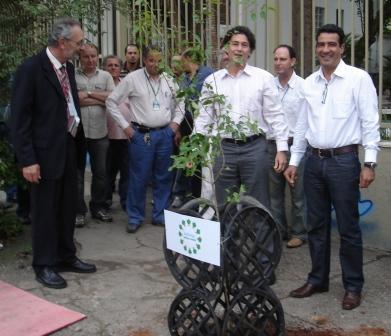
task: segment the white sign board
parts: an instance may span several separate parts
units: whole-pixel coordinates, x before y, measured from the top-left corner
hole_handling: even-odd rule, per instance
[[[165,224],[167,248],[184,255],[195,259],[215,265],[220,266],[220,223],[217,222],[180,214],[171,211],[165,210]]]

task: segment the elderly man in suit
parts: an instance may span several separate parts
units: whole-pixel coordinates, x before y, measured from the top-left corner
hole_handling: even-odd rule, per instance
[[[96,271],[95,265],[86,263],[76,257],[76,250],[73,239],[76,212],[77,184],[75,135],[79,132],[83,132],[80,122],[80,110],[73,65],[69,61],[84,46],[84,35],[79,22],[71,18],[62,18],[55,22],[49,35],[47,48],[25,61],[16,72],[11,103],[11,133],[17,157],[22,169],[23,176],[30,183],[33,254],[32,264],[35,272],[37,281],[50,288],[63,288],[68,285],[59,272],[64,271],[83,273],[91,273]],[[83,135],[77,138],[83,139]]]

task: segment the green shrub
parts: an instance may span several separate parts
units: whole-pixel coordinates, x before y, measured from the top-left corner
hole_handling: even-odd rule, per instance
[[[15,237],[19,235],[23,232],[23,225],[17,217],[15,213],[13,212],[0,212],[0,239],[7,239]]]

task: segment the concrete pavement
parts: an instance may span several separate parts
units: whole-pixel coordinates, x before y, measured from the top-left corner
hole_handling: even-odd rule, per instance
[[[88,218],[87,226],[76,230],[76,238],[80,257],[96,264],[99,272],[92,274],[63,273],[69,285],[66,289],[58,290],[45,288],[35,281],[31,265],[29,227],[22,237],[7,243],[0,253],[0,279],[52,302],[59,304],[87,315],[87,319],[55,333],[56,336],[93,336],[97,335],[110,336],[168,336],[167,315],[171,303],[181,288],[173,278],[165,262],[162,251],[163,228],[153,226],[147,223],[135,234],[126,234],[126,215],[120,210],[119,203],[115,201],[113,211],[114,223],[100,223]],[[307,245],[296,249],[284,249],[281,261],[277,270],[277,282],[272,288],[280,299],[284,309],[288,335],[309,335],[308,328],[314,331],[338,330],[351,331],[350,335],[391,335],[391,252],[366,249],[364,254],[366,283],[364,288],[362,306],[352,311],[341,310],[341,300],[344,292],[341,281],[341,273],[338,257],[338,244],[337,237],[333,235],[330,291],[304,299],[288,298],[289,291],[303,284],[310,265]],[[337,335],[337,333],[323,333],[320,335]]]

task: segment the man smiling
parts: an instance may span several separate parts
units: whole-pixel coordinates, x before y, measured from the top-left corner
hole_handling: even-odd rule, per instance
[[[297,173],[297,167],[306,150],[308,141],[310,148],[304,170],[304,187],[307,200],[307,215],[308,239],[312,264],[312,268],[304,285],[290,293],[291,297],[302,298],[310,296],[316,293],[328,291],[329,286],[330,256],[331,205],[335,208],[338,230],[341,238],[340,251],[340,260],[345,294],[342,301],[342,308],[350,311],[361,304],[361,293],[364,281],[363,270],[363,251],[358,208],[359,188],[366,188],[375,180],[375,171],[379,140],[379,121],[376,90],[368,73],[360,69],[346,65],[342,59],[345,48],[345,36],[343,30],[335,25],[329,23],[318,30],[316,38],[316,54],[321,65],[320,69],[307,78],[303,84],[301,109],[296,127],[289,166],[284,174],[290,184],[294,186]],[[358,145],[363,145],[365,153],[364,165],[361,169],[358,154]]]
[[[246,193],[252,196],[269,208],[268,177],[268,165],[267,142],[264,136],[269,129],[273,130],[277,145],[274,167],[278,172],[282,172],[286,167],[287,160],[284,152],[288,149],[287,143],[288,131],[281,108],[276,87],[273,83],[273,76],[265,70],[251,66],[247,62],[255,48],[255,38],[253,34],[247,27],[238,26],[229,30],[222,41],[228,56],[226,68],[220,70],[206,78],[200,100],[200,115],[195,121],[194,132],[209,135],[212,127],[214,129],[221,121],[220,115],[228,115],[235,124],[250,122],[255,123],[259,131],[255,131],[249,127],[244,130],[245,138],[238,138],[230,132],[224,133],[221,145],[223,153],[217,158],[214,168],[216,194],[218,205],[222,206],[226,201],[228,188],[237,192],[241,184],[245,185]],[[225,98],[224,104],[203,105],[202,103],[211,99],[217,94],[222,94]]]

